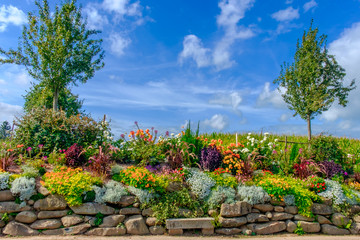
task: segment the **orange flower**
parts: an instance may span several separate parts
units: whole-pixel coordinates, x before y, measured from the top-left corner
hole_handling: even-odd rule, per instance
[[[18,146],[17,144],[17,148],[21,148],[25,146],[23,144],[19,144]]]
[[[11,149],[7,149],[7,152],[13,152],[15,150]]]

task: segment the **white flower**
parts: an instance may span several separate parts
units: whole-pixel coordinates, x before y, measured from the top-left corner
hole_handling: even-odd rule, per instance
[[[263,139],[263,141],[266,141],[267,139],[266,135]]]
[[[274,144],[271,142],[269,142],[268,145],[270,147]]]
[[[265,137],[266,136],[270,134],[267,132],[264,133]]]
[[[174,137],[175,134],[173,133],[171,133],[171,137]]]
[[[254,143],[255,139],[256,138],[251,138],[251,142]]]
[[[247,136],[247,138],[249,141],[251,137],[249,136],[251,135]]]
[[[251,132],[249,132],[248,134],[250,137],[251,133]]]
[[[241,150],[242,153],[246,153],[250,151],[249,150],[248,148],[245,148]]]
[[[101,131],[104,129],[100,126],[99,129]]]
[[[274,142],[278,142],[278,139],[275,139]]]
[[[264,140],[262,140],[260,141],[261,145],[264,142]],[[265,139],[266,140],[266,139]]]

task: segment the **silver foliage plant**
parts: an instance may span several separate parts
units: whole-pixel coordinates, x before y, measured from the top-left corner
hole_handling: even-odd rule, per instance
[[[129,186],[128,189],[129,192],[137,197],[141,204],[148,203],[155,197],[154,194],[147,190],[143,189],[136,188],[132,186]]]
[[[249,203],[250,204],[254,205],[255,204],[261,204],[270,201],[270,197],[266,191],[261,187],[253,185],[254,186],[251,186],[239,185],[237,189],[237,197],[238,199]]]
[[[115,203],[120,201],[122,196],[124,196],[128,195],[128,191],[126,189],[121,183],[111,180],[107,183],[103,187],[93,186],[93,190],[95,191],[95,202],[100,203],[108,202],[111,203]]]
[[[294,206],[296,205],[295,200],[295,196],[293,195],[288,195],[284,196],[284,202],[286,205],[287,206]]]
[[[3,172],[5,173],[1,173],[0,176],[0,190],[10,189],[9,188],[9,177],[12,175],[7,172]]]
[[[206,203],[209,205],[210,209],[214,209],[216,208],[222,203],[230,204],[235,203],[235,199],[236,193],[234,189],[230,187],[218,186],[217,188],[213,189],[209,195],[206,200]]]
[[[344,192],[340,183],[337,182],[329,179],[325,179],[325,181],[327,188],[324,192],[318,193],[318,195],[327,198],[332,199],[333,203],[333,204],[338,205],[346,203],[353,205],[360,203],[356,200],[360,198],[360,193],[356,191],[351,191],[351,198],[347,197]]]
[[[189,185],[192,192],[201,200],[205,199],[211,192],[211,188],[215,186],[216,182],[206,174],[196,169],[190,169],[190,175],[186,180],[186,181]]]
[[[24,200],[29,200],[32,195],[36,194],[36,185],[35,180],[34,178],[22,177],[18,177],[20,178],[16,178],[12,183],[10,190],[13,195],[19,195],[20,200],[22,200],[21,206],[24,206],[25,204]]]

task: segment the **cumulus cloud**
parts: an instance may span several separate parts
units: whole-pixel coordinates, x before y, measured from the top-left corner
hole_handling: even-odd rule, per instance
[[[216,114],[212,116],[211,119],[205,119],[203,122],[204,125],[209,126],[212,128],[216,129],[221,131],[222,130],[228,125],[228,121],[226,117],[226,116],[220,114]]]
[[[353,24],[350,28],[344,30],[340,37],[334,41],[329,44],[329,52],[335,56],[339,64],[346,70],[345,85],[348,85],[352,79],[356,79],[357,84],[357,88],[351,92],[348,97],[349,101],[347,107],[343,108],[343,107],[336,104],[334,105],[327,111],[322,114],[322,118],[329,121],[333,121],[338,120],[343,121],[343,126],[359,125],[360,107],[360,97],[359,99],[360,91],[359,83],[360,75],[360,22],[358,22]]]
[[[315,8],[318,4],[317,3],[315,0],[310,0],[312,1],[306,2],[303,6],[303,8],[305,13],[311,9]]]
[[[120,56],[124,55],[124,50],[131,42],[131,40],[129,38],[122,36],[118,33],[114,33],[109,36],[110,45],[110,49],[115,55]]]
[[[300,17],[298,9],[294,9],[294,8],[290,6],[291,7],[285,8],[287,9],[280,10],[272,14],[271,17],[277,21],[281,22],[286,21],[291,21]]]
[[[13,105],[2,102],[0,102],[0,122],[6,121],[11,122],[14,118],[15,115],[22,113],[22,107],[17,105]]]
[[[183,46],[183,50],[180,54],[179,60],[181,64],[185,58],[191,58],[196,62],[198,67],[214,66],[218,70],[222,70],[230,67],[235,63],[231,58],[231,53],[230,48],[236,40],[243,39],[247,39],[255,36],[255,33],[251,27],[246,27],[242,25],[239,26],[239,21],[245,17],[245,12],[253,6],[255,0],[221,0],[218,4],[221,11],[217,18],[217,24],[218,28],[223,30],[224,34],[222,38],[216,43],[214,49],[209,49],[203,47],[200,39],[194,35],[189,35],[184,38]]]
[[[20,26],[26,23],[26,14],[21,10],[11,5],[7,6],[6,5],[2,5],[0,8],[0,32],[4,32],[7,29],[8,25],[12,24],[18,26]]]
[[[276,108],[280,108],[283,109],[287,108],[287,106],[282,97],[282,92],[285,92],[285,89],[281,89],[281,91],[280,91],[277,89],[271,90],[270,87],[270,83],[268,82],[267,81],[264,85],[262,92],[259,95],[256,104],[257,107],[265,107],[272,106]]]
[[[130,0],[104,0],[102,4],[102,7],[106,10],[110,12],[114,12],[120,16],[121,17],[128,15],[126,16],[142,16],[142,8],[139,2],[140,1],[133,2],[135,3],[130,3]]]
[[[209,104],[216,105],[220,105],[226,107],[231,107],[231,108],[237,115],[241,117],[242,115],[241,110],[240,112],[239,107],[242,102],[242,98],[239,92],[233,92],[229,94],[227,93],[219,93],[214,96],[213,97],[213,98],[209,100]]]
[[[97,29],[102,30],[104,26],[104,25],[108,24],[108,20],[107,17],[99,12],[98,7],[96,4],[89,4],[84,8],[84,12],[87,17],[87,23],[89,28],[93,29]]]
[[[185,59],[190,58],[192,58],[196,63],[198,67],[204,67],[209,65],[210,63],[210,57],[209,55],[210,49],[204,48],[202,43],[200,39],[197,36],[193,35],[188,35],[184,38],[183,45],[183,50],[180,54],[179,56],[179,60],[181,64],[183,63]]]

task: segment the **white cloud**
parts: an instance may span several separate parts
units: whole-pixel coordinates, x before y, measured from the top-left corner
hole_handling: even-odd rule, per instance
[[[283,113],[282,115],[281,113],[280,120],[281,122],[285,122],[291,118],[293,116],[291,114]]]
[[[110,45],[110,49],[114,55],[121,56],[124,54],[124,50],[131,42],[132,41],[128,38],[122,36],[118,33],[114,33],[109,36]]]
[[[103,4],[102,2],[102,7],[106,10],[110,12],[114,12],[120,16],[121,17],[128,15],[126,16],[142,16],[142,8],[139,2],[137,1],[133,3],[130,3],[130,0],[104,0]]]
[[[192,58],[196,63],[198,67],[204,67],[209,65],[210,63],[210,57],[209,55],[210,49],[204,48],[202,43],[200,39],[197,36],[193,35],[188,35],[184,37],[183,46],[183,51],[180,53],[179,58],[179,62],[182,64],[186,58]]]
[[[234,112],[239,116],[241,117],[242,115],[241,110],[240,112],[239,107],[242,102],[243,101],[241,96],[240,93],[236,92],[231,92],[233,93],[219,93],[214,96],[213,97],[213,98],[209,100],[209,104],[216,105],[220,105],[226,107],[231,107]]]
[[[277,21],[281,22],[286,21],[291,21],[300,17],[298,9],[294,9],[294,8],[290,6],[291,7],[285,8],[287,9],[279,10],[279,11],[272,14],[271,17]]]
[[[228,123],[227,119],[224,115],[218,114],[216,114],[212,116],[211,119],[205,119],[203,122],[204,125],[210,126],[210,127],[221,131],[222,130],[226,127],[227,127]]]
[[[266,82],[262,91],[259,95],[257,100],[256,105],[258,107],[264,107],[273,106],[273,107],[282,109],[287,108],[287,106],[283,99],[281,95],[285,90],[286,89],[282,89],[281,93],[278,89],[273,89],[275,90],[271,91],[269,82]]]
[[[2,5],[0,8],[0,32],[4,32],[8,26],[9,24],[13,24],[17,26],[20,26],[26,23],[26,14],[21,10],[11,5],[7,6],[6,5]]]
[[[293,0],[286,0],[285,3],[286,4],[292,4],[293,2]]]
[[[0,102],[0,123],[6,120],[6,121],[11,122],[14,118],[14,116],[19,114],[22,113],[22,107],[17,105],[13,105],[2,102]]]
[[[322,114],[322,118],[329,121],[334,121],[340,119],[344,125],[348,126],[350,124],[349,121],[355,126],[359,126],[360,106],[360,88],[359,84],[360,74],[360,22],[358,22],[353,24],[350,28],[344,30],[340,37],[334,41],[329,44],[329,52],[335,56],[339,64],[346,70],[345,85],[348,85],[352,79],[356,79],[357,88],[351,92],[348,97],[349,101],[347,107],[343,107],[336,104],[334,105],[327,111]]]
[[[314,0],[310,0],[310,1],[305,3],[303,6],[304,12],[306,12],[310,10],[311,9],[312,9],[318,5],[316,1]]]
[[[106,16],[101,14],[98,9],[100,8],[95,4],[89,4],[84,8],[84,12],[87,17],[87,24],[90,29],[97,29],[102,30],[104,25],[108,24],[108,20]]]

